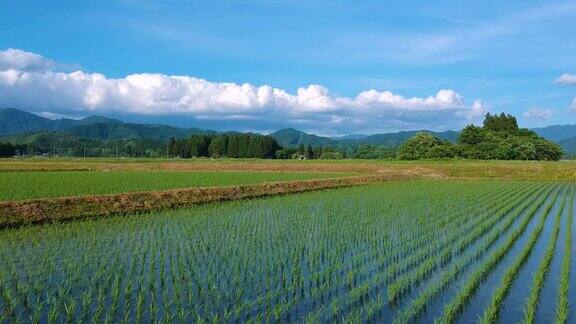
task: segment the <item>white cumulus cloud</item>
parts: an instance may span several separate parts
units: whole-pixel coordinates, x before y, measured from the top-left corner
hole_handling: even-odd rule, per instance
[[[46,70],[52,69],[55,65],[53,61],[45,58],[41,55],[24,51],[17,49],[13,49],[11,48],[0,52],[0,70],[16,69],[25,71]]]
[[[544,121],[549,119],[554,114],[554,110],[549,108],[533,107],[524,112],[523,116],[527,118],[535,119]]]
[[[565,73],[556,79],[555,80],[556,83],[563,84],[572,85],[576,85],[576,75],[571,74],[567,73]]]
[[[0,106],[20,108],[56,114],[78,115],[99,113],[106,114],[135,114],[153,116],[189,116],[196,119],[217,120],[267,120],[279,123],[302,125],[310,129],[333,129],[337,132],[358,131],[375,131],[400,127],[419,128],[426,127],[433,128],[458,127],[470,120],[479,119],[486,113],[481,101],[475,101],[471,106],[467,106],[463,97],[451,89],[442,89],[432,96],[408,98],[390,91],[366,90],[353,97],[344,97],[331,93],[326,87],[315,84],[300,88],[293,94],[281,89],[266,85],[258,86],[247,83],[219,83],[189,76],[174,76],[144,73],[129,75],[123,78],[109,78],[102,74],[77,71],[68,73],[55,71],[55,63],[37,54],[15,49],[0,51]]]
[[[463,116],[470,121],[475,121],[484,118],[484,117],[488,111],[488,109],[481,100],[476,100],[472,105],[470,109],[462,112],[459,112],[458,115]]]

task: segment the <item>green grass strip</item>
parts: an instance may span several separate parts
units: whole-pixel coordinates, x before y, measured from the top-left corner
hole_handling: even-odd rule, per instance
[[[462,290],[455,297],[451,302],[445,306],[442,322],[448,323],[452,323],[465,304],[472,296],[475,293],[481,282],[503,258],[516,241],[517,241],[524,231],[532,217],[525,219],[515,232],[513,232],[501,246],[492,254],[490,258],[481,265],[477,266],[475,271],[471,274]],[[542,215],[543,219],[549,212],[556,200],[556,197],[554,201],[546,206]],[[537,212],[542,202],[533,206],[529,213],[532,216]]]
[[[560,324],[567,323],[569,312],[569,301],[568,296],[571,258],[572,242],[572,233],[574,205],[574,187],[572,187],[572,193],[568,209],[568,218],[566,230],[564,253],[561,271],[560,283],[558,287],[557,306],[555,319],[555,323]]]

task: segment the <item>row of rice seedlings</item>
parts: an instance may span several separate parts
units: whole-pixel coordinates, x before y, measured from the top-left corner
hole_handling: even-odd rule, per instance
[[[523,225],[527,226],[529,221],[535,213],[538,207],[543,203],[550,193],[552,187],[543,187],[531,196],[524,200],[510,213],[506,217],[506,218],[500,227],[494,229],[486,235],[482,243],[470,254],[459,259],[441,274],[437,280],[432,280],[430,284],[424,289],[416,299],[412,300],[408,306],[401,311],[395,321],[399,323],[407,322],[418,315],[425,307],[432,298],[440,293],[448,284],[452,283],[459,274],[470,264],[476,260],[496,242],[500,236],[507,232],[520,214],[532,205],[532,209],[523,216],[525,220],[523,220],[520,227]]]
[[[507,241],[496,250],[491,256],[491,257],[482,264],[477,266],[474,271],[466,281],[465,285],[450,303],[446,304],[442,320],[443,322],[450,323],[454,321],[458,313],[472,296],[482,281],[500,261],[525,230],[531,218],[526,218],[518,229],[508,237]],[[540,219],[541,224],[556,201],[559,188],[557,188],[554,193],[554,199],[546,205]],[[532,217],[539,208],[542,201],[536,205],[529,211]]]
[[[444,246],[430,245],[434,252],[427,255],[427,257],[420,261],[417,267],[413,268],[408,272],[396,278],[388,286],[388,300],[392,302],[410,289],[417,283],[430,274],[441,265],[446,263],[456,255],[460,253],[479,239],[499,222],[503,216],[509,212],[523,200],[527,198],[522,191],[517,196],[513,196],[509,199],[505,196],[500,205],[495,205],[495,209],[489,209],[480,217],[475,217],[478,221],[460,231],[453,233],[453,239],[449,240]]]
[[[506,296],[511,286],[519,271],[528,258],[537,242],[544,227],[545,222],[549,215],[549,209],[541,217],[537,226],[522,250],[517,256],[513,264],[508,268],[480,320],[484,324],[496,322],[502,301]],[[532,322],[539,293],[547,268],[552,257],[553,250],[555,246],[560,224],[560,220],[565,201],[565,194],[559,193],[563,197],[556,215],[552,237],[548,248],[545,257],[535,276],[533,289],[531,292],[526,306],[525,321]]]
[[[425,308],[431,299],[441,293],[443,289],[455,280],[459,274],[465,270],[468,266],[477,260],[497,242],[497,240],[509,230],[515,222],[519,215],[528,208],[530,208],[527,212],[523,214],[518,227],[512,235],[520,235],[526,227],[536,212],[539,207],[545,200],[551,192],[552,188],[547,189],[543,186],[540,191],[534,193],[515,208],[512,212],[508,214],[500,227],[494,228],[491,232],[487,234],[482,243],[471,253],[456,260],[449,268],[444,270],[435,277],[425,289],[402,310],[395,319],[395,323],[405,323],[418,316]]]
[[[564,253],[561,270],[560,280],[557,295],[557,303],[555,315],[555,323],[560,324],[567,323],[569,312],[569,300],[568,296],[569,284],[569,279],[571,270],[572,246],[572,234],[574,206],[574,199],[575,191],[573,186],[572,188],[571,197],[569,201],[568,214],[565,242]]]
[[[362,268],[355,268],[343,276],[339,276],[335,278],[335,280],[331,281],[331,287],[334,287],[334,284],[340,282],[339,278],[353,278],[352,281],[348,279],[341,280],[349,282],[346,285],[352,284],[356,286],[354,282],[358,282],[356,281],[357,276],[361,276],[364,271]],[[312,290],[313,294],[312,298],[316,299],[319,297],[324,298],[318,293],[324,293],[329,299],[332,291],[339,291],[339,289],[330,288],[326,290],[322,289],[323,292],[315,293],[316,289]],[[337,299],[340,299],[345,296],[333,294],[336,295],[333,300],[330,304],[336,306],[340,309],[348,306]],[[355,300],[357,297],[359,291],[362,291],[363,287],[368,287],[362,284],[361,289],[352,290],[348,296],[347,300],[350,301],[351,299]],[[370,249],[373,251],[375,249]],[[355,275],[350,275],[353,273]],[[325,285],[321,287],[326,287]],[[366,262],[363,263],[366,264]]]
[[[427,267],[426,273],[430,273],[437,264],[435,262],[431,268],[429,259],[436,259],[446,260],[450,257],[451,253],[447,253],[455,243],[459,241],[467,234],[481,223],[485,221],[487,216],[491,215],[504,205],[512,203],[505,198],[503,201],[495,200],[490,206],[485,208],[482,214],[469,213],[465,218],[469,222],[459,228],[455,228],[451,230],[446,229],[447,234],[443,236],[437,236],[434,240],[429,243],[427,248],[422,249],[422,252],[414,254],[408,257],[390,265],[385,271],[374,276],[368,281],[363,283],[363,286],[359,286],[358,290],[366,289],[365,296],[371,291],[362,287],[377,287],[386,282],[392,282],[388,287],[388,301],[392,301],[397,297],[400,292],[401,287],[394,284],[413,271],[421,268],[422,266]],[[517,192],[513,192],[510,198],[514,198]],[[356,292],[352,289],[351,293]],[[360,294],[358,297],[364,296]]]
[[[350,288],[358,285],[373,270],[365,264],[371,260],[378,260],[392,248],[403,246],[401,240],[416,241],[420,233],[453,227],[449,218],[461,220],[452,216],[429,227],[425,226],[438,216],[444,216],[443,210],[474,202],[471,197],[504,192],[506,186],[488,182],[469,189],[466,183],[415,182],[410,184],[385,184],[261,200],[239,202],[160,213],[160,217],[145,215],[131,218],[88,221],[35,229],[43,235],[35,235],[32,228],[12,230],[0,234],[0,271],[17,306],[11,321],[31,317],[47,321],[82,321],[87,322],[148,321],[290,321],[316,312],[324,320],[327,313],[344,314],[349,311],[339,304],[321,307],[338,295],[346,295],[347,290],[331,290],[338,282],[337,269],[351,269]],[[381,308],[381,302],[371,299],[363,303],[361,317],[372,316]],[[426,197],[430,197],[426,204],[421,204]]]
[[[211,172],[185,171],[112,171],[108,172],[94,171],[42,171],[40,172],[0,172],[0,183],[10,183],[10,186],[0,186],[0,201],[32,199],[54,197],[86,195],[91,194],[109,194],[127,192],[165,190],[179,188],[231,185],[237,185],[271,181],[303,180],[347,176],[355,174],[353,173],[323,172]]]
[[[515,199],[519,193],[528,190],[528,188],[519,188],[525,190],[513,191],[506,194],[500,194],[501,199],[494,200],[487,204],[477,200],[477,206],[472,205],[471,208],[466,209],[452,213],[447,213],[450,217],[452,223],[458,226],[448,226],[444,227],[445,231],[449,235],[440,236],[435,232],[436,235],[422,248],[416,253],[402,258],[400,263],[392,264],[387,267],[386,272],[389,277],[393,278],[407,271],[424,260],[430,257],[440,253],[447,247],[453,245],[454,241],[460,238],[463,234],[468,232],[482,222],[496,210],[509,202],[509,199]]]
[[[524,308],[524,323],[534,323],[537,305],[542,287],[550,266],[555,249],[558,236],[560,230],[561,218],[566,200],[566,193],[564,193],[563,198],[556,214],[552,232],[547,245],[544,256],[539,265],[533,278],[532,287]],[[492,321],[496,318],[498,311],[495,306],[491,312],[495,312],[490,320]],[[501,286],[498,291],[499,292],[506,288]],[[510,274],[513,276],[516,274]],[[510,269],[509,272],[513,270]]]
[[[357,289],[352,290],[346,299],[346,300],[349,304],[351,300],[357,300],[358,297],[362,295],[362,293],[360,293],[369,287],[366,284],[362,285]],[[347,303],[343,303],[339,299],[340,295],[336,295],[330,304],[331,305],[338,306],[336,307],[330,307],[332,308],[336,308],[341,309],[345,307],[348,307]],[[357,269],[354,270],[355,275],[352,277],[356,278],[356,275],[362,275],[362,272]],[[349,274],[353,273],[351,271],[348,275],[341,277],[344,278],[350,278]],[[317,298],[321,296],[317,294],[312,298]],[[330,291],[328,291],[327,297],[330,298]]]
[[[349,308],[356,304],[361,300],[372,294],[374,290],[378,288],[382,284],[395,278],[391,276],[386,272],[377,271],[372,277],[364,281],[359,282],[351,288],[348,289],[348,295],[341,295],[335,296],[330,303],[336,303],[340,305],[340,307],[344,309]],[[496,205],[488,207],[488,211],[495,211],[502,207],[502,202],[498,200],[494,200],[500,203],[492,203],[486,205]],[[456,231],[449,231],[445,231],[453,234],[447,236],[448,241],[454,241],[454,236],[462,235],[463,233]],[[482,219],[482,217],[475,217],[481,215],[472,214],[467,217]],[[516,200],[522,200],[526,196],[520,195]],[[519,193],[524,193],[529,189],[522,187],[523,189]],[[511,204],[513,203],[504,199],[507,203]],[[519,192],[513,191],[513,193],[518,194]],[[513,198],[516,195],[512,195]],[[490,212],[486,213],[490,215]],[[397,261],[401,263],[401,260]]]

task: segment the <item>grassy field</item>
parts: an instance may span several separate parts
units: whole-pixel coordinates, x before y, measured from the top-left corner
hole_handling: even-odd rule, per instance
[[[575,188],[573,184],[548,182],[420,180],[394,182],[261,199],[237,201],[133,216],[0,230],[0,313],[3,321],[77,322],[226,321],[286,321],[312,322],[327,321],[431,322],[435,319],[448,322],[493,321],[508,322],[533,318],[538,321],[575,320],[571,293],[575,285],[571,235]]]
[[[276,181],[317,179],[352,175],[354,173],[314,172],[210,172],[188,171],[42,171],[26,171],[24,172],[0,172],[0,183],[8,184],[0,187],[0,201],[87,195],[97,195],[144,191],[157,191],[181,188],[237,185]]]
[[[79,158],[62,158],[56,159],[30,158],[24,159],[14,158],[12,159],[0,159],[0,171],[90,170],[113,170],[120,171],[133,170],[137,171],[150,170],[181,171],[277,171],[288,172],[292,171],[319,172],[366,172],[414,174],[429,177],[467,179],[545,180],[576,181],[576,161],[543,162],[539,161],[468,161],[462,160],[440,161],[399,161],[377,160],[270,160],[248,159],[217,159],[213,160],[204,158],[183,160],[175,159],[137,159]]]

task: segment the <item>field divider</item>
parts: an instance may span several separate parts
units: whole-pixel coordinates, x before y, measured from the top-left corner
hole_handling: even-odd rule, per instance
[[[65,221],[74,219],[118,215],[167,209],[198,204],[296,193],[334,188],[355,186],[378,182],[414,179],[419,178],[415,176],[396,174],[380,174],[319,179],[260,183],[256,184],[229,186],[201,187],[149,192],[136,192],[106,195],[92,195],[29,200],[25,201],[10,201],[0,202],[0,228],[14,227],[24,225],[60,221]]]

